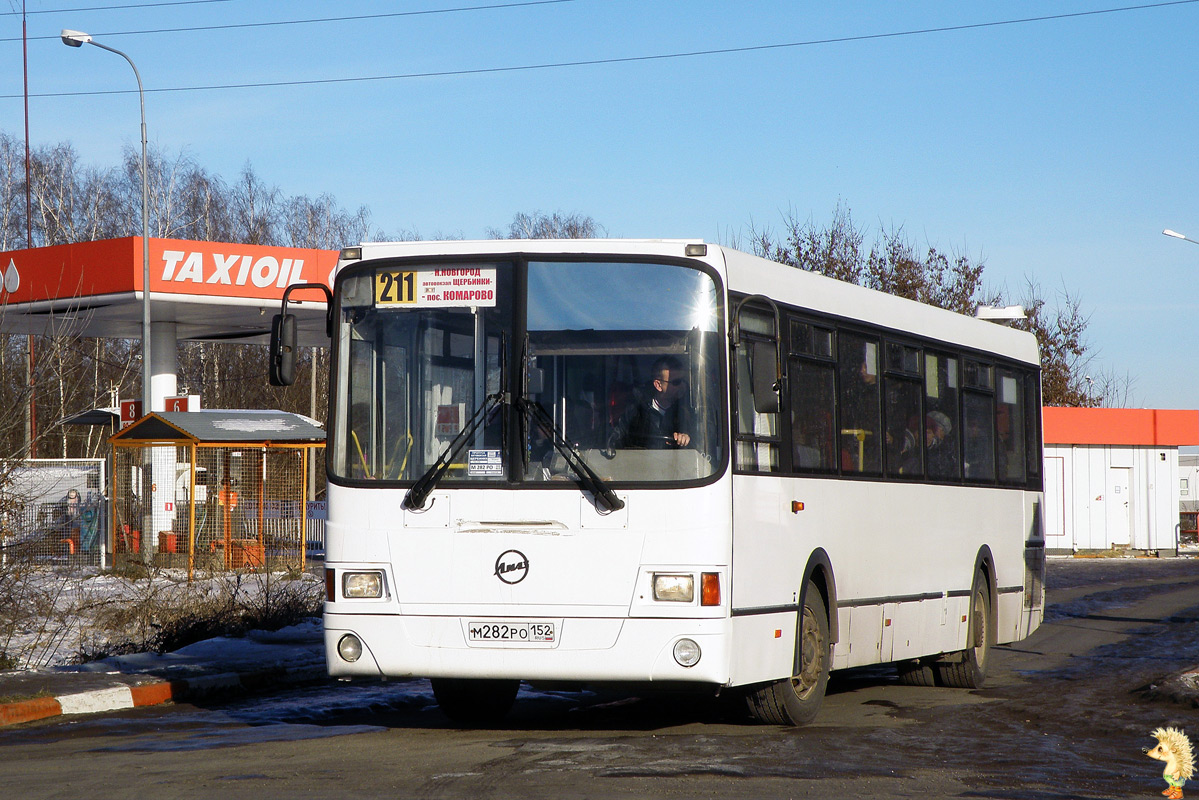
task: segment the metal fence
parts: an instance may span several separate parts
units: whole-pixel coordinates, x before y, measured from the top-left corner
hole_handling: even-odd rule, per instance
[[[5,563],[13,559],[31,559],[41,563],[75,566],[103,565],[107,536],[106,461],[102,459],[33,459],[20,462],[8,471],[0,494],[0,559]]]
[[[1199,512],[1185,511],[1180,513],[1180,521],[1178,539],[1178,547],[1180,551],[1199,552]]]
[[[196,570],[305,569],[311,533],[323,534],[323,529],[310,532],[309,518],[315,496],[308,460],[323,452],[323,445],[244,446],[208,445],[139,444],[114,447],[112,507],[114,560],[134,560],[158,566]]]

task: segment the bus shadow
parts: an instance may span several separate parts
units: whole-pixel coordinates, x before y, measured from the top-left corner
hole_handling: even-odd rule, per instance
[[[320,724],[333,725],[373,725],[398,729],[480,729],[522,732],[575,730],[644,732],[700,726],[763,727],[750,715],[743,693],[732,691],[719,694],[679,691],[644,691],[616,688],[559,689],[523,684],[513,708],[501,722],[489,725],[465,725],[447,718],[438,706],[427,681],[416,680],[397,684],[380,684],[358,702],[351,701]],[[893,668],[876,666],[840,671],[830,677],[827,696],[846,695],[873,688],[896,685],[897,677]]]

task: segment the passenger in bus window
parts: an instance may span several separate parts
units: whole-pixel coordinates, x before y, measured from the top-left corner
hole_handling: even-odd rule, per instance
[[[682,364],[675,356],[665,356],[655,361],[651,369],[651,381],[648,389],[638,394],[633,402],[617,421],[611,439],[611,447],[626,448],[663,449],[670,447],[685,447],[690,443],[693,427],[689,406],[686,401],[687,384]]]
[[[929,477],[944,478],[957,476],[956,456],[952,440],[948,438],[952,430],[952,424],[948,416],[943,412],[934,410],[927,414],[925,420],[925,446]]]
[[[842,469],[846,471],[878,473],[881,456],[881,439],[878,435],[880,416],[880,390],[878,378],[877,345],[873,342],[845,334],[841,339],[841,409]]]

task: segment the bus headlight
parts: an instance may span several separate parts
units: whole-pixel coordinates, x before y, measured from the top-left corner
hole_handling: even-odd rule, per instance
[[[346,662],[352,663],[358,660],[362,654],[362,644],[359,638],[353,634],[346,634],[338,642],[337,649],[339,656]]]
[[[382,571],[373,571],[371,572],[349,572],[343,573],[343,596],[347,598],[382,598],[383,576]]]
[[[694,576],[689,574],[668,574],[654,573],[652,577],[652,589],[654,599],[658,601],[682,602],[689,603],[694,600]]]
[[[677,663],[684,667],[691,667],[698,663],[702,654],[699,645],[693,640],[684,637],[676,642],[673,649],[673,655]]]

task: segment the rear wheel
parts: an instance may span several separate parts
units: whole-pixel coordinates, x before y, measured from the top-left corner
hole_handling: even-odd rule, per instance
[[[747,694],[747,704],[752,715],[762,723],[795,726],[806,724],[814,719],[822,703],[831,667],[829,624],[827,610],[819,590],[812,582],[805,588],[805,599],[798,632],[799,670],[797,675],[753,689]]]
[[[932,687],[936,684],[933,665],[920,660],[899,661],[896,666],[900,684],[910,686]]]
[[[468,725],[491,725],[500,723],[513,706],[519,686],[519,680],[442,678],[431,680],[434,696],[443,713],[457,723]]]
[[[942,686],[973,689],[982,687],[985,681],[990,649],[994,643],[995,635],[991,621],[991,608],[990,595],[985,577],[981,573],[976,577],[972,593],[969,620],[969,636],[966,649],[952,655],[950,661],[937,663],[937,673]]]

